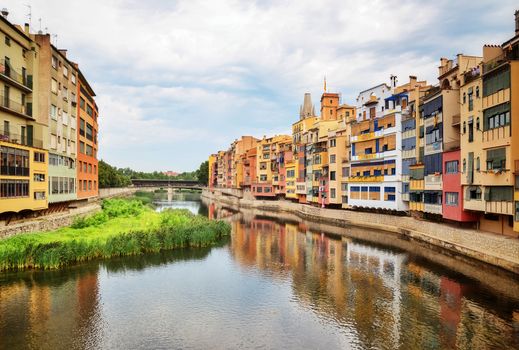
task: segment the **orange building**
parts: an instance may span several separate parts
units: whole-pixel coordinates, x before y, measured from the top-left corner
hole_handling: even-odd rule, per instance
[[[98,162],[97,158],[98,144],[98,109],[94,99],[95,94],[80,70],[78,69],[79,81],[77,95],[79,97],[77,105],[78,124],[77,131],[78,148],[77,157],[77,168],[78,188],[77,195],[78,199],[90,198],[98,196]]]

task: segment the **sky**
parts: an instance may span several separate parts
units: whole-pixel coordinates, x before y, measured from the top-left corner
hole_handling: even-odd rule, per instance
[[[231,142],[242,135],[266,136],[291,132],[291,124],[298,120],[304,93],[310,92],[317,111],[325,75],[329,92],[341,93],[343,103],[354,104],[358,92],[389,80],[390,74],[397,75],[400,83],[406,83],[410,74],[437,84],[437,69],[441,57],[454,58],[456,54],[481,55],[483,44],[500,44],[514,35],[514,11],[519,8],[517,0],[482,1],[470,0],[383,0],[343,1],[327,0],[266,0],[248,1],[226,0],[188,1],[132,0],[0,0],[0,7],[9,9],[9,20],[14,23],[27,23],[30,4],[32,30],[57,34],[57,46],[68,50],[68,58],[78,63],[96,93],[96,101],[99,107],[99,157],[112,165],[144,171],[164,170],[193,171],[212,153],[228,148]]]

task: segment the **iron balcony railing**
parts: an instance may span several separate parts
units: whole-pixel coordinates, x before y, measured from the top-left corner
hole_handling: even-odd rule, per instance
[[[14,112],[25,115],[26,116],[32,118],[32,104],[33,103],[29,102],[24,105],[19,102],[15,101],[11,99],[6,96],[0,95],[0,107],[2,107]]]
[[[23,134],[14,133],[9,130],[6,130],[0,127],[0,141],[11,142],[9,143],[18,144],[31,147],[43,148],[43,141],[35,138],[29,135],[29,133]]]
[[[26,73],[22,74],[18,72],[13,68],[9,62],[4,59],[0,59],[0,74],[7,77],[16,82],[26,87],[27,88],[32,90],[33,86],[33,82],[32,75],[27,75]]]

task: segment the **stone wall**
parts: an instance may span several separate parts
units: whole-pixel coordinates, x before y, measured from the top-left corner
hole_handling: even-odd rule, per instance
[[[95,213],[101,209],[100,205],[97,203],[90,203],[87,205],[72,209],[65,213],[58,213],[40,217],[35,219],[6,226],[0,227],[0,239],[20,234],[32,232],[40,232],[54,230],[62,227],[69,226],[72,224],[76,217],[80,217]]]
[[[235,209],[244,208],[256,209],[277,212],[287,212],[295,214],[304,219],[316,222],[330,223],[341,226],[356,226],[390,232],[406,238],[425,242],[505,269],[519,274],[519,240],[505,236],[496,235],[471,229],[458,228],[445,224],[426,221],[413,218],[394,215],[315,207],[283,200],[260,200],[240,198],[223,195],[217,190],[209,191],[204,189],[202,196],[229,206]]]
[[[99,198],[103,199],[105,198],[109,198],[117,196],[121,196],[130,195],[136,192],[137,189],[132,187],[125,187],[123,188],[105,188],[99,189]]]

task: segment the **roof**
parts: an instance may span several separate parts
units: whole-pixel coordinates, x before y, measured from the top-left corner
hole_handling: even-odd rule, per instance
[[[84,76],[78,66],[77,69],[79,76],[80,83],[86,87],[87,89],[87,90],[91,96],[96,96],[96,95],[92,88],[85,77]]]
[[[359,92],[359,95],[374,89],[379,87],[384,86],[388,88],[390,88],[390,86],[385,83],[380,83],[382,84],[377,85]]]

